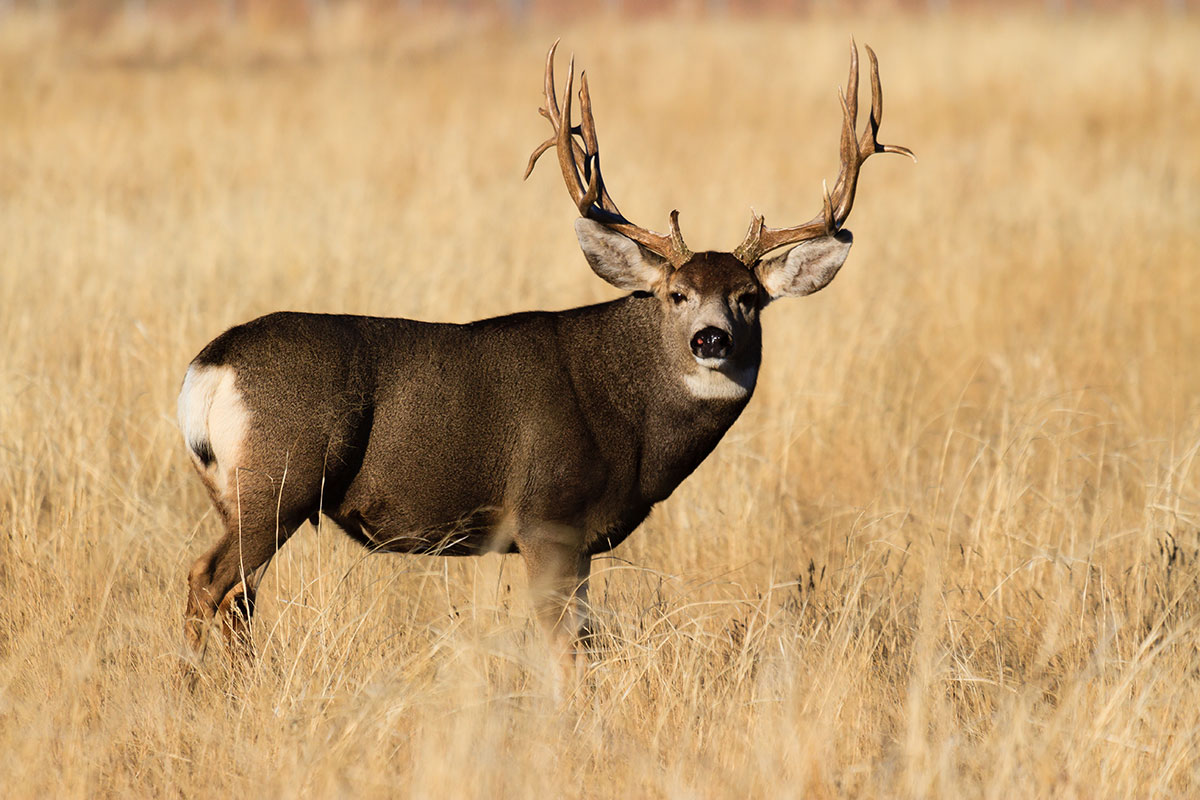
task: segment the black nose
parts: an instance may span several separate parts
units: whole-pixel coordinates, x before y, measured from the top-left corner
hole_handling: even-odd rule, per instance
[[[690,343],[693,353],[700,358],[727,358],[732,350],[732,337],[728,332],[713,326],[709,326],[694,334]]]

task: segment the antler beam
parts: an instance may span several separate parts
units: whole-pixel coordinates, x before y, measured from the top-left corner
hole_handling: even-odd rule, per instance
[[[623,216],[609,194],[600,170],[599,151],[586,74],[581,72],[579,94],[582,123],[578,126],[571,125],[571,97],[574,75],[574,60],[572,56],[562,108],[557,103],[553,64],[558,41],[548,52],[545,75],[545,106],[538,111],[549,121],[553,130],[552,136],[538,146],[531,155],[525,173],[527,179],[541,155],[551,148],[556,148],[559,163],[567,189],[581,216],[594,220],[624,235],[678,267],[693,255],[684,242],[678,226],[678,210],[673,210],[670,215],[670,233],[666,235],[638,226]]]
[[[749,266],[768,252],[788,244],[835,234],[843,226],[853,206],[858,176],[862,165],[870,155],[881,152],[901,154],[917,160],[912,151],[904,146],[879,144],[877,136],[882,117],[882,95],[876,55],[870,47],[866,47],[871,67],[872,102],[870,118],[860,139],[857,133],[858,88],[858,49],[852,38],[850,69],[846,93],[838,92],[844,114],[840,145],[841,167],[831,196],[826,186],[822,212],[806,223],[790,228],[766,228],[763,216],[754,214],[745,239],[733,254]]]

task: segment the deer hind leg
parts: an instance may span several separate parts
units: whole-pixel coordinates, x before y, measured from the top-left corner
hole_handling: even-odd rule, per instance
[[[237,489],[231,498],[210,484],[214,501],[224,520],[225,534],[213,547],[195,562],[188,575],[188,591],[184,621],[185,671],[194,666],[203,658],[210,632],[216,618],[220,615],[224,634],[236,666],[238,661],[245,663],[249,654],[249,625],[253,612],[257,590],[271,558],[308,515],[300,511],[288,511],[288,503],[281,503],[277,486],[265,473],[240,470],[236,480],[229,483]]]
[[[258,589],[270,563],[269,559],[241,580],[226,592],[215,613],[222,623],[222,628],[233,666],[247,665],[252,661],[254,653],[253,642],[251,636],[251,623],[255,608]]]
[[[194,362],[189,368],[179,399],[179,422],[194,465],[224,523],[225,535],[194,564],[188,575],[188,591],[184,623],[185,671],[202,659],[215,616],[221,615],[226,637],[237,649],[245,650],[256,592],[267,563],[295,529],[320,508],[328,444],[324,438],[305,434],[303,430],[284,431],[293,439],[291,447],[280,447],[278,431],[273,438],[255,430],[233,367]]]
[[[216,605],[209,587],[214,562],[226,545],[223,538],[219,543],[195,561],[189,572],[187,580],[188,586],[187,600],[184,619],[185,670],[199,663],[202,659],[207,647],[207,635],[210,623],[216,611]]]
[[[188,576],[188,593],[184,624],[184,633],[187,656],[185,669],[197,665],[204,655],[210,631],[218,616],[235,665],[247,663],[252,653],[249,628],[254,609],[257,591],[270,559],[295,528],[295,524],[276,527],[273,521],[269,527],[247,528],[243,522],[240,531],[236,525],[214,547],[195,562]]]

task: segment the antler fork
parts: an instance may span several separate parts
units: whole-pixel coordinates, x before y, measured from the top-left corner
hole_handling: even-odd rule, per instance
[[[902,154],[916,160],[914,153],[904,146],[879,144],[877,136],[882,117],[882,96],[877,57],[870,47],[866,47],[871,67],[872,104],[870,117],[861,138],[857,138],[858,82],[858,49],[852,38],[851,57],[847,93],[838,92],[844,114],[840,145],[841,167],[831,196],[826,186],[822,212],[809,221],[798,226],[786,228],[766,228],[762,215],[754,214],[745,239],[733,253],[746,265],[751,265],[768,252],[788,244],[835,234],[845,222],[853,206],[858,176],[862,165],[870,155],[881,152]]]
[[[545,106],[538,110],[551,124],[554,133],[531,153],[525,174],[527,178],[541,155],[552,147],[556,149],[565,184],[581,216],[594,220],[622,234],[669,261],[676,268],[683,264],[693,255],[684,242],[678,226],[678,210],[673,210],[669,216],[670,234],[664,235],[639,226],[624,217],[609,194],[600,170],[599,151],[586,74],[581,72],[579,94],[581,113],[581,125],[571,125],[571,98],[574,74],[574,60],[572,56],[562,108],[557,104],[553,63],[558,42],[556,41],[547,55],[545,78]]]

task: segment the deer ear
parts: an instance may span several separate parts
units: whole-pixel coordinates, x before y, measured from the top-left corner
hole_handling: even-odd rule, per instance
[[[642,247],[631,239],[593,220],[581,217],[575,221],[575,228],[580,245],[589,264],[596,274],[611,284],[621,289],[631,291],[650,291],[670,273],[671,267],[666,260]]]
[[[835,276],[847,257],[853,238],[849,231],[843,230],[836,234],[802,242],[791,249],[769,258],[762,259],[754,268],[757,277],[772,299],[788,296],[802,296],[814,293],[825,287]]]

